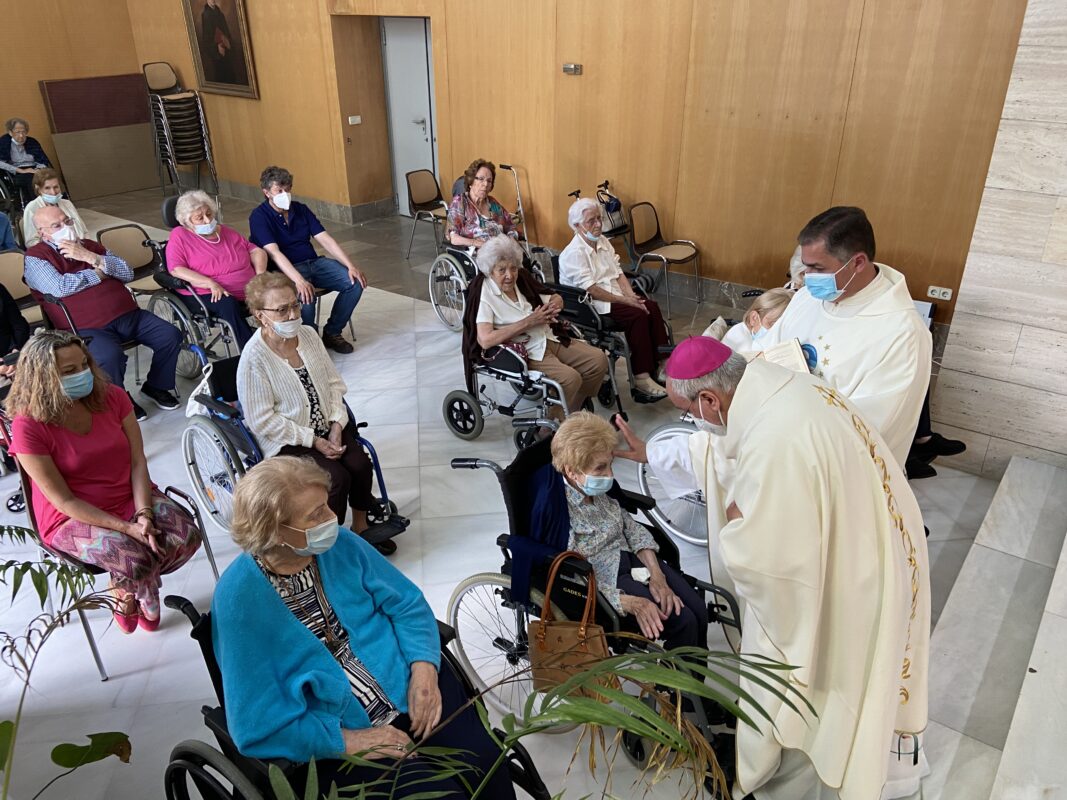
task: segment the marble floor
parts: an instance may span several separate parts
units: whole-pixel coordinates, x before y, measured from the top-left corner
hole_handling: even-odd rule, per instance
[[[412,526],[399,540],[393,562],[424,591],[435,612],[442,617],[453,588],[468,574],[500,570],[500,554],[491,544],[508,525],[495,477],[487,471],[452,471],[448,464],[453,457],[476,456],[506,462],[512,457],[511,430],[503,418],[490,418],[480,439],[467,443],[450,435],[439,410],[444,394],[462,384],[458,335],[443,329],[425,298],[426,274],[434,252],[427,226],[420,226],[410,262],[402,258],[411,221],[392,217],[354,226],[327,226],[370,276],[371,283],[356,313],[357,339],[353,355],[332,357],[349,387],[347,400],[371,425],[366,433],[381,454],[388,491]],[[208,677],[184,618],[166,609],[158,633],[123,636],[103,613],[89,614],[111,680],[99,681],[81,629],[73,624],[57,632],[39,657],[25,706],[12,781],[12,796],[28,799],[59,771],[48,762],[50,747],[94,731],[122,730],[130,734],[134,753],[129,765],[112,760],[88,766],[50,788],[42,797],[123,800],[162,797],[162,774],[172,746],[186,738],[211,739],[200,717],[200,705],[214,702]],[[935,615],[939,613],[992,498],[996,483],[940,466],[937,477],[912,484],[930,526]],[[581,756],[571,763],[577,733],[535,737],[528,743],[549,788],[571,799],[604,792],[608,773],[603,764],[594,777]],[[178,445],[184,424],[182,412],[151,411],[142,426],[151,473],[156,483],[191,490]],[[86,203],[87,223],[100,228],[113,216],[158,226],[158,193],[140,192]],[[202,551],[185,567],[164,579],[164,592],[184,595],[203,609],[209,605],[214,583]],[[720,309],[699,308],[676,298],[674,323],[677,334],[702,329]],[[675,418],[674,410],[663,403],[649,406],[628,405],[634,428],[643,433]],[[611,796],[643,796],[644,787],[633,785],[637,773],[620,754],[611,772]],[[26,590],[3,613],[3,630],[20,630],[40,609]],[[684,568],[697,576],[708,576],[705,551],[681,542]],[[0,719],[12,716],[20,687],[9,675],[0,684]],[[648,797],[677,798],[683,794],[679,775],[670,775],[650,790]],[[211,539],[221,568],[238,552],[225,534],[213,529]],[[251,206],[227,198],[225,216],[239,228]],[[7,544],[0,547],[0,559],[26,555],[30,550]],[[617,464],[621,481],[634,485],[633,464]],[[0,524],[24,524],[25,518],[0,509]],[[15,477],[0,478],[0,498],[16,490]],[[131,369],[127,387],[135,392]]]

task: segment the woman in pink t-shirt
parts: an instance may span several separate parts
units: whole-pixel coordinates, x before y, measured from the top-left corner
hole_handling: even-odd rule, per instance
[[[252,332],[247,320],[248,310],[244,303],[244,289],[251,278],[267,269],[268,257],[265,251],[251,243],[233,228],[220,224],[217,220],[218,209],[213,199],[203,191],[195,190],[182,194],[176,203],[175,214],[181,227],[173,229],[165,250],[168,271],[176,277],[188,282],[208,310],[229,324],[235,334],[239,350],[251,338]],[[183,300],[192,311],[199,311],[199,303],[192,296],[193,292],[182,290]]]
[[[30,500],[39,533],[45,545],[111,572],[111,589],[116,601],[115,621],[126,634],[139,627],[152,631],[158,628],[160,575],[173,572],[192,557],[202,540],[193,518],[155,489],[149,477],[140,430],[126,392],[108,381],[79,337],[67,331],[39,331],[22,349],[13,385],[4,405],[12,416],[13,450],[32,487]]]

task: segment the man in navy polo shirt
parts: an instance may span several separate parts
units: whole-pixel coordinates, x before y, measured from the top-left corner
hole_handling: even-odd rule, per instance
[[[249,220],[251,241],[266,250],[275,265],[296,284],[298,297],[303,303],[301,315],[304,325],[315,326],[315,289],[322,289],[337,292],[332,311],[324,327],[322,338],[326,347],[343,354],[351,353],[354,347],[342,337],[342,330],[350,318],[367,284],[366,278],[306,205],[292,200],[291,193],[293,178],[289,170],[276,166],[269,166],[261,173],[261,187],[266,200],[252,211]],[[311,242],[312,236],[333,258],[318,256]]]

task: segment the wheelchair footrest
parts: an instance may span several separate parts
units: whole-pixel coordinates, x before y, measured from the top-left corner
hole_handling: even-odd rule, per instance
[[[389,540],[402,533],[409,527],[410,522],[408,518],[398,515],[393,515],[383,522],[372,525],[360,535],[364,540],[373,545]]]

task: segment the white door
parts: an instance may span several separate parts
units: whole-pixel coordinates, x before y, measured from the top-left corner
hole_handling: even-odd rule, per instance
[[[382,17],[383,59],[388,109],[393,179],[399,214],[409,215],[407,189],[405,175],[414,170],[427,169],[437,174],[435,115],[433,96],[430,19],[415,17]]]

